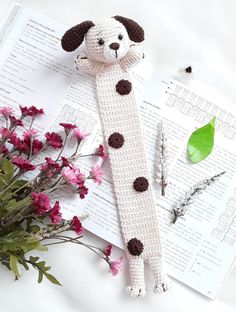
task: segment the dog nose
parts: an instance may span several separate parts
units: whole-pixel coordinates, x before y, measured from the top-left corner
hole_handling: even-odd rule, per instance
[[[118,43],[114,43],[116,42],[112,43],[108,46],[113,50],[118,50],[120,46],[120,44]]]

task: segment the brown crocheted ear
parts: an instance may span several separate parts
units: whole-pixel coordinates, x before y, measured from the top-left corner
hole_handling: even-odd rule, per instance
[[[76,49],[81,45],[84,39],[84,36],[91,27],[94,26],[93,22],[91,21],[85,21],[73,27],[67,31],[66,32],[63,36],[61,40],[61,44],[63,49],[68,52],[74,51]]]
[[[120,16],[117,15],[117,16],[112,17],[114,18],[118,21],[124,25],[128,33],[130,40],[134,41],[135,42],[142,42],[144,39],[144,31],[141,26],[138,25],[134,20]]]

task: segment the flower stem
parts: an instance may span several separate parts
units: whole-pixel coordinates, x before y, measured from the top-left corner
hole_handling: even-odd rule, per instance
[[[58,156],[57,157],[56,162],[57,162],[62,154],[62,152],[63,152],[68,138],[68,134],[66,134],[64,142],[60,152]]]
[[[87,248],[96,254],[100,257],[107,261],[107,259],[100,254],[102,253],[100,253],[95,250],[89,245],[86,244],[82,242],[77,240],[79,238],[73,239],[69,238],[65,236],[60,235],[55,237],[59,238],[57,239],[65,240],[69,242],[81,245]]]

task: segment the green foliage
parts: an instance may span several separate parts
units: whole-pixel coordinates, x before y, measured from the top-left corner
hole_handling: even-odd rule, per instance
[[[18,279],[20,277],[20,273],[19,272],[17,262],[18,264],[18,257],[15,257],[17,256],[11,254],[10,257],[10,267],[13,272]]]
[[[2,236],[0,236],[0,250],[4,252],[8,251],[11,252],[21,252],[25,253],[30,251],[33,250],[39,246],[39,242],[36,237],[32,236],[29,235],[26,231],[22,230],[16,230],[14,231],[9,233]]]
[[[214,145],[215,123],[216,118],[214,117],[209,123],[193,132],[188,141],[187,149],[188,151],[188,157],[193,163],[197,163],[203,160],[210,154],[212,150]]]
[[[2,164],[2,169],[1,178],[7,182],[8,182],[12,179],[14,172],[14,167],[10,160],[6,159],[3,159]]]
[[[29,263],[36,269],[38,270],[38,283],[41,283],[43,279],[43,276],[45,276],[50,282],[54,284],[59,285],[61,286],[60,282],[52,275],[47,272],[52,268],[50,266],[46,266],[46,262],[44,261],[39,261],[39,257],[36,257],[30,256],[29,260],[25,260]]]

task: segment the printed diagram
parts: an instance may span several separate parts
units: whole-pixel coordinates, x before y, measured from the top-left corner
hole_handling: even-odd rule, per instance
[[[60,122],[69,123],[77,125],[79,129],[83,132],[92,134],[93,133],[94,133],[96,128],[98,124],[98,120],[90,113],[75,108],[67,104],[65,104],[62,108],[56,119],[54,124],[50,130],[54,131],[58,130],[58,125]],[[68,141],[67,146],[69,149],[73,149],[75,147],[76,141],[72,139]],[[84,140],[86,141],[82,141],[80,146],[80,150],[84,147],[86,146],[86,142],[88,142],[88,140]]]
[[[236,117],[231,113],[230,113],[211,102],[200,96],[190,90],[179,84],[174,82],[171,82],[168,87],[168,92],[169,96],[165,104],[170,107],[173,107],[179,111],[183,114],[188,115],[195,119],[195,120],[201,124],[208,123],[215,115],[217,120],[216,126],[216,130],[222,133],[226,137],[231,140],[236,140]]]
[[[234,194],[229,200],[227,204],[227,206],[225,210],[221,215],[219,219],[217,227],[212,231],[211,235],[218,239],[227,243],[233,246],[235,246],[236,242],[236,188]]]

